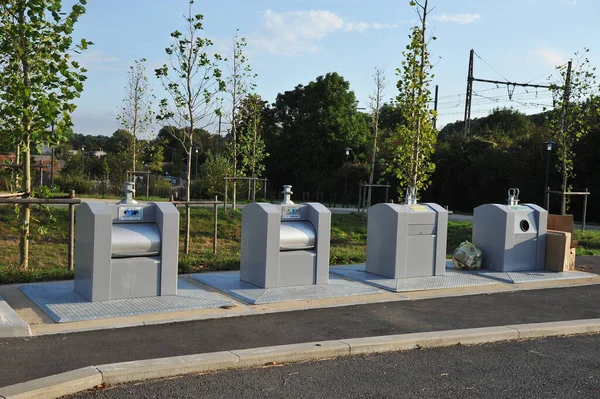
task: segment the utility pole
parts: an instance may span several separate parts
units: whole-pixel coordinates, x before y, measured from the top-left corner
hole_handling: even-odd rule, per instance
[[[487,79],[475,78],[473,75],[473,65],[474,51],[472,48],[470,52],[466,94],[465,102],[464,131],[465,136],[470,134],[471,126],[470,127],[472,97],[473,91],[473,82],[489,83],[499,85],[506,85],[509,89],[509,98],[512,98],[511,86],[513,91],[516,86],[523,87],[527,87],[551,89],[553,86],[527,83],[521,83],[506,81],[500,81]]]
[[[569,61],[568,63],[566,79],[565,80],[565,86],[563,96],[563,107],[561,119],[561,128],[563,132],[563,139],[562,141],[563,151],[565,151],[566,145],[566,136],[568,107],[569,103],[570,95],[571,73],[572,67],[572,61]],[[563,191],[561,203],[561,215],[566,215],[566,197],[564,193],[567,189],[566,156],[563,155],[563,178],[562,191]]]
[[[433,126],[435,130],[436,128],[437,122],[437,118],[438,100],[438,92],[439,86],[437,85],[435,86],[434,105],[434,110],[436,114],[434,118],[433,119]],[[371,182],[370,182],[371,184],[373,183]]]
[[[472,93],[473,77],[473,67],[474,49],[471,49],[470,52],[468,72],[467,82],[466,97],[465,109],[464,122],[464,135],[467,136],[470,134],[470,128],[471,106]]]

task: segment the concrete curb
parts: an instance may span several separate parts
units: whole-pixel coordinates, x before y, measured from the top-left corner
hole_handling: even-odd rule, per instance
[[[90,389],[103,383],[102,376],[96,367],[91,366],[59,374],[5,387],[0,389],[0,398],[9,399],[35,399],[57,398]]]
[[[228,351],[210,353],[144,360],[110,364],[98,366],[97,367],[102,376],[102,383],[109,385],[134,381],[168,377],[183,374],[191,374],[200,372],[233,368],[239,363],[239,357]]]
[[[117,363],[85,368],[5,387],[0,389],[0,399],[56,398],[92,388],[101,384],[108,385],[187,374],[228,369],[257,367],[279,363],[287,363],[325,359],[348,355],[373,354],[420,348],[433,348],[461,344],[470,345],[504,341],[600,332],[600,319],[579,320],[515,325],[417,333],[315,342],[227,351]]]
[[[19,317],[15,311],[0,297],[0,338],[9,337],[15,337],[32,336],[29,325]]]

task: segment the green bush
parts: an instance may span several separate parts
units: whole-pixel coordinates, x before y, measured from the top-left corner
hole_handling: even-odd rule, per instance
[[[151,186],[154,196],[156,196],[164,198],[168,198],[170,195],[172,185],[171,185],[170,181],[161,178],[158,178]]]
[[[11,284],[33,282],[65,280],[74,279],[74,272],[64,268],[44,268],[25,270],[15,267],[5,267],[0,265],[0,285],[5,284]]]
[[[226,158],[219,155],[214,158],[209,158],[205,163],[201,165],[199,173],[200,177],[199,181],[201,182],[200,187],[199,198],[212,198],[217,194],[221,199],[224,195],[224,177],[229,176],[233,173],[233,169]]]
[[[67,176],[60,176],[55,178],[55,183],[60,189],[60,191],[67,193],[71,190],[75,190],[75,194],[90,194],[95,187],[89,180],[81,176],[65,175]]]

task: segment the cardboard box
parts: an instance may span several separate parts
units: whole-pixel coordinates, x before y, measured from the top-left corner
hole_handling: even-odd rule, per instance
[[[572,270],[574,270],[575,262],[575,254],[576,248],[571,248],[572,238],[572,234],[564,231],[551,230],[547,230],[546,243],[546,254],[545,269],[557,272]]]
[[[570,233],[570,248],[576,248],[578,242],[572,238],[574,238],[574,224],[573,215],[562,215],[548,214],[547,229],[552,230],[566,232]]]

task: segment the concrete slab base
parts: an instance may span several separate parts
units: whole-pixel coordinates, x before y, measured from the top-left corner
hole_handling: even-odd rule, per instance
[[[19,317],[15,311],[6,303],[2,297],[0,297],[0,337],[13,337],[30,336],[31,333],[29,325]]]
[[[174,296],[164,296],[113,300],[96,302],[89,302],[74,291],[74,285],[73,281],[23,285],[18,288],[26,295],[55,322],[61,323],[108,318],[114,318],[144,314],[176,312],[186,310],[216,308],[224,306],[233,306],[232,302],[194,285],[180,277],[178,281],[178,294]]]
[[[346,280],[330,274],[330,276],[328,284],[271,288],[261,288],[245,282],[240,281],[239,272],[223,272],[219,273],[208,273],[194,274],[189,277],[208,285],[220,291],[254,305],[273,303],[342,297],[381,293],[381,291],[372,287],[355,282]]]

